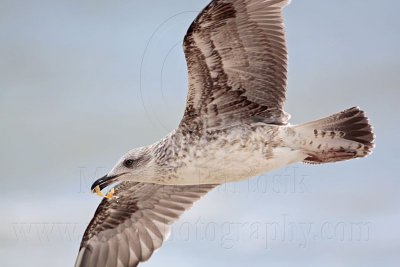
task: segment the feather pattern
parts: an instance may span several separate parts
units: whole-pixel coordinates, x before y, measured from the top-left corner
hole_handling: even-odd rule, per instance
[[[283,7],[288,4],[289,0],[214,0],[206,7],[193,22],[186,35],[183,44],[189,72],[189,91],[187,99],[187,104],[181,127],[192,127],[196,123],[207,129],[218,128],[224,128],[251,120],[255,120],[278,125],[286,124],[289,117],[283,110],[287,81],[287,52],[282,13]]]
[[[171,186],[133,182],[123,182],[115,188],[115,196],[111,199],[103,199],[84,234],[75,267],[114,266],[128,267],[137,266],[139,262],[148,260],[154,251],[160,247],[169,234],[171,224],[178,219],[181,214],[191,207],[193,203],[215,187],[214,185]]]

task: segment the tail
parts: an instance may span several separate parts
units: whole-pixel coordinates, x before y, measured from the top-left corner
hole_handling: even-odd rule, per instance
[[[342,161],[352,159],[365,157],[372,153],[374,146],[374,138],[373,129],[363,111],[356,107],[354,107],[333,115],[329,117],[315,121],[295,126],[293,128],[300,141],[301,149],[309,156],[304,159],[304,163],[310,163],[315,164]]]

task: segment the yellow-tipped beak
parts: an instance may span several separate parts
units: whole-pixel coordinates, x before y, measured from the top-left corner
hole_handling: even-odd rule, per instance
[[[98,196],[108,198],[106,199],[110,199],[114,196],[115,190],[113,187],[105,196],[102,191],[101,191],[99,186],[96,186],[94,189],[95,192]]]
[[[108,199],[111,199],[113,196],[115,192],[114,188],[112,188],[107,194],[105,197]]]

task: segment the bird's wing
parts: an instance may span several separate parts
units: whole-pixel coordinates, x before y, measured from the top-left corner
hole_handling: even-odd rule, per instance
[[[180,126],[189,128],[191,124],[201,125],[204,129],[223,128],[249,120],[261,121],[273,124],[286,124],[289,117],[283,110],[287,80],[287,53],[282,12],[283,7],[287,5],[290,0],[213,0],[198,16],[191,25],[185,37],[183,45],[189,72],[189,89],[185,113]]]
[[[112,267],[116,266],[127,267],[137,266],[140,262],[148,260],[153,252],[160,247],[168,235],[171,223],[175,222],[184,211],[191,207],[193,203],[217,185],[170,186],[132,182],[123,182],[115,188],[115,193],[113,199],[104,199],[97,209],[93,218],[85,231],[81,244],[75,267]]]

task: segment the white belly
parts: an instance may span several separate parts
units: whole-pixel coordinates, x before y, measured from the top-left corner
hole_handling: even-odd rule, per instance
[[[223,156],[202,161],[197,161],[180,170],[178,174],[179,180],[177,183],[182,184],[206,184],[210,183],[219,184],[229,182],[239,181],[245,179],[265,173],[273,170],[278,169],[293,163],[301,161],[304,159],[304,155],[299,151],[295,151],[288,148],[276,148],[274,151],[274,157],[268,159],[256,153],[238,153],[224,154]]]
[[[233,132],[223,141],[225,145],[221,145],[221,141],[211,142],[213,143],[205,142],[188,153],[190,156],[185,159],[183,167],[178,169],[176,179],[171,183],[178,184],[204,184],[211,183],[218,184],[246,179],[273,170],[281,168],[292,163],[298,162],[303,160],[305,156],[301,151],[292,149],[287,147],[271,147],[271,130],[262,128],[243,135],[243,132]]]

